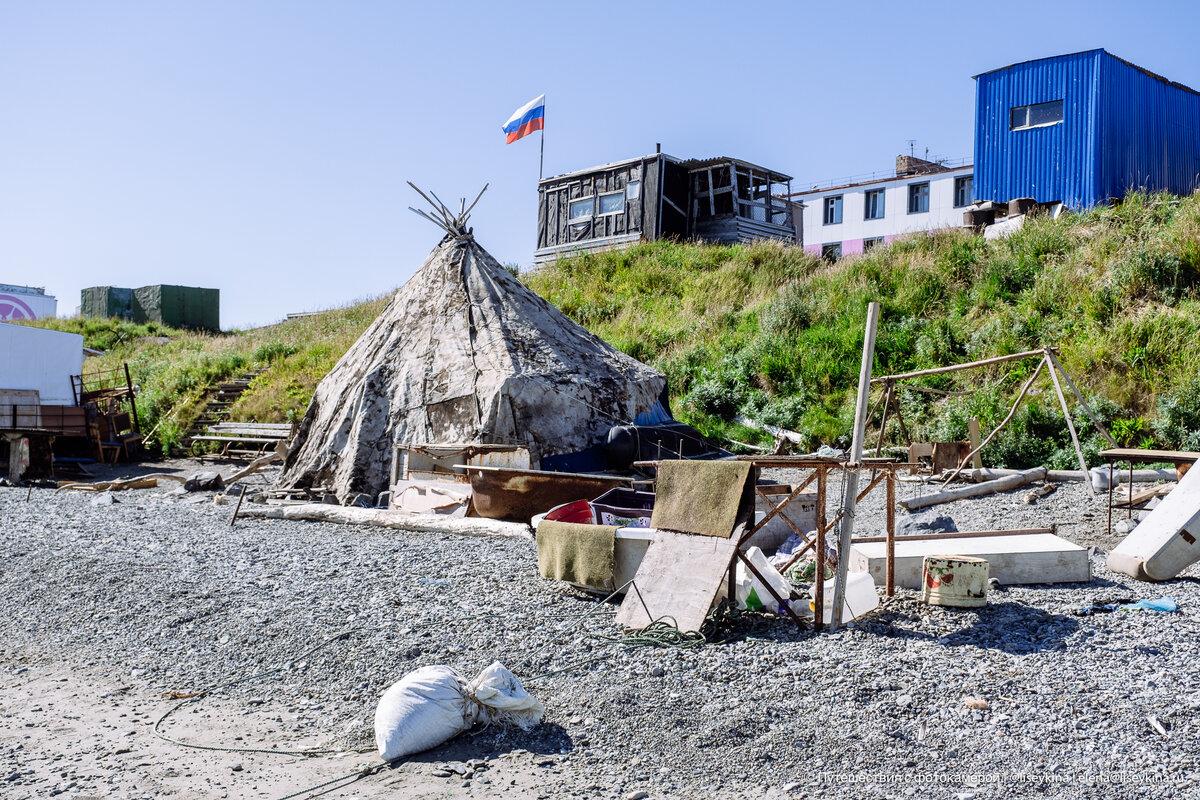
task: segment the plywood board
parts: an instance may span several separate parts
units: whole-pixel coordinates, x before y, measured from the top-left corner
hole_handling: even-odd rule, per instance
[[[908,541],[902,536],[895,538],[895,584],[901,588],[917,589],[921,587],[922,565],[925,556],[932,555],[977,557],[989,561],[989,576],[1004,585],[1086,582],[1091,579],[1090,559],[1087,550],[1054,534],[1045,533],[1011,536],[988,536]],[[886,542],[870,542],[852,544],[849,564],[852,571],[868,571],[878,584],[884,580],[886,567]]]
[[[673,619],[680,632],[699,631],[721,587],[737,546],[736,539],[658,531],[657,537],[649,546],[634,579],[635,592],[632,587],[626,594],[615,621],[624,627],[637,629],[644,627],[654,620],[666,617]]]

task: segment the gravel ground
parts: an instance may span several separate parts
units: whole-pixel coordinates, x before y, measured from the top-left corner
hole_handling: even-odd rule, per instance
[[[742,618],[724,641],[694,650],[635,648],[612,642],[615,607],[538,578],[533,541],[411,534],[311,523],[243,519],[230,528],[230,507],[213,505],[210,496],[150,490],[107,496],[0,489],[0,718],[28,719],[24,733],[0,723],[0,793],[7,797],[158,797],[119,779],[138,768],[111,763],[82,771],[38,741],[55,730],[57,711],[44,711],[45,680],[109,681],[147,702],[132,720],[143,735],[166,704],[161,692],[197,690],[275,666],[280,673],[216,692],[210,714],[181,715],[180,726],[200,727],[207,741],[246,745],[263,737],[279,746],[368,747],[375,701],[389,684],[416,666],[447,663],[472,676],[495,659],[514,669],[547,705],[547,722],[531,733],[494,728],[460,738],[396,771],[363,779],[349,794],[366,796],[386,783],[395,797],[685,797],[1200,797],[1200,700],[1191,671],[1199,652],[1200,570],[1156,586],[1107,572],[1104,503],[1077,483],[1028,506],[1022,492],[941,506],[964,529],[1058,525],[1064,536],[1096,550],[1090,584],[1007,588],[978,611],[933,609],[902,590],[879,614],[835,634],[803,634],[784,621]],[[345,771],[343,761],[326,765],[327,774],[298,771],[238,784],[238,770],[221,778],[224,796],[278,796]],[[1137,612],[1075,617],[1073,608],[1116,597],[1151,598],[1166,594],[1179,600],[1179,615]],[[860,507],[859,530],[882,528],[882,490]],[[171,757],[169,751],[147,750],[144,770]],[[347,637],[301,657],[324,638],[349,630]],[[966,707],[965,696],[986,699],[986,710]],[[248,734],[238,717],[268,726]],[[901,498],[922,489],[902,484]]]

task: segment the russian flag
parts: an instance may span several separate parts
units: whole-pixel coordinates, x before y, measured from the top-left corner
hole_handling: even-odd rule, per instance
[[[537,97],[515,111],[502,128],[506,136],[506,143],[512,143],[526,135],[544,129],[545,94]]]

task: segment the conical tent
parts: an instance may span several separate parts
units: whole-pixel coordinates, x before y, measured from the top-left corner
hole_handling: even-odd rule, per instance
[[[342,498],[360,492],[375,495],[387,489],[395,444],[505,443],[528,447],[534,465],[556,455],[580,452],[604,442],[611,427],[666,414],[660,402],[666,382],[661,374],[620,352],[583,329],[518,281],[476,242],[459,217],[417,273],[398,292],[389,305],[319,384],[286,460],[282,484],[288,487],[327,486]]]

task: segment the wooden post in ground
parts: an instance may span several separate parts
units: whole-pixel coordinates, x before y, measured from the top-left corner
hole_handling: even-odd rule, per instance
[[[973,453],[972,460],[972,464],[975,469],[982,469],[983,465],[980,452],[981,448],[980,443],[980,429],[978,417],[971,417],[968,422],[969,443]]]
[[[836,630],[841,626],[848,570],[850,546],[853,530],[858,489],[858,469],[863,457],[865,428],[871,379],[872,363],[880,309],[878,302],[871,302],[868,307],[857,397],[849,467],[846,471],[843,483],[843,515],[840,522],[838,542],[838,555],[831,621],[831,630]]]
[[[887,473],[886,496],[886,596],[891,597],[895,595],[895,509],[896,499],[895,495],[896,483],[896,477],[895,470],[889,469]]]
[[[825,568],[826,556],[826,500],[827,468],[819,465],[816,469],[817,479],[816,534],[816,553],[813,596],[815,608],[814,625],[814,630],[823,630]]]

